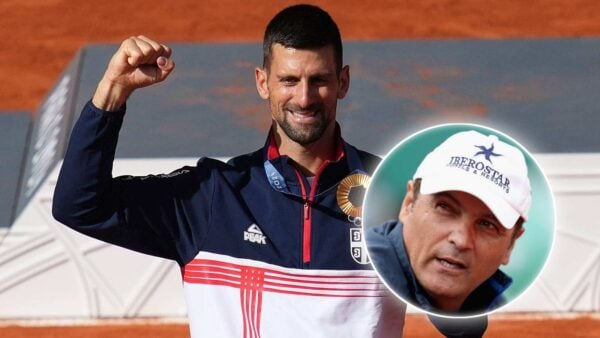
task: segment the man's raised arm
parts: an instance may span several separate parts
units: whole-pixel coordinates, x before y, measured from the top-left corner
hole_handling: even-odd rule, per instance
[[[182,168],[177,174],[139,177],[112,177],[112,170],[119,133],[125,114],[125,102],[134,90],[165,80],[174,68],[170,48],[141,36],[126,39],[113,56],[91,102],[86,104],[72,131],[68,147],[55,189],[53,201],[53,216],[62,223],[78,231],[101,240],[142,252],[176,260],[183,264],[193,253],[183,251],[196,246],[188,243],[181,246],[181,241],[194,240],[180,234],[189,232],[186,212],[181,212],[192,202],[207,208],[198,208],[194,220],[202,224],[206,223],[204,210],[210,208],[210,200],[201,194],[186,195],[186,191],[204,184],[209,187],[199,190],[208,193],[211,185],[197,180],[196,168]]]

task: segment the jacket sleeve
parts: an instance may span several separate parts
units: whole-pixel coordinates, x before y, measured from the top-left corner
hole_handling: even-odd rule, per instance
[[[142,177],[125,176],[112,178],[112,170],[119,131],[123,121],[125,109],[115,112],[103,112],[88,102],[73,129],[54,193],[52,211],[58,221],[86,235],[136,251],[177,261],[182,266],[194,257],[207,231],[211,207],[211,197],[214,185],[210,170],[202,167],[185,167],[166,175],[153,175]]]

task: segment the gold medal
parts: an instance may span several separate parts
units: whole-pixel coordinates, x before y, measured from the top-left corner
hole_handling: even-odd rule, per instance
[[[362,209],[362,201],[369,183],[370,177],[365,174],[359,173],[355,173],[343,179],[338,186],[336,194],[337,201],[340,208],[347,215],[354,218],[361,217]]]

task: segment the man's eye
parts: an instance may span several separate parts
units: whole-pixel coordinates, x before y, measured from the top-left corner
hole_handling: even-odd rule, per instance
[[[485,229],[489,231],[493,231],[497,233],[501,232],[500,231],[500,229],[499,225],[493,222],[486,220],[480,220],[479,223],[480,226]]]
[[[317,77],[319,78],[314,78],[311,82],[314,84],[312,85],[316,85],[320,86],[325,85],[327,84],[327,80],[325,78]]]
[[[436,209],[437,209],[442,212],[449,213],[450,213],[453,211],[452,207],[448,204],[444,202],[437,202],[436,205]]]
[[[296,84],[298,81],[296,79],[292,78],[282,78],[280,81],[283,85],[287,86],[291,86]]]

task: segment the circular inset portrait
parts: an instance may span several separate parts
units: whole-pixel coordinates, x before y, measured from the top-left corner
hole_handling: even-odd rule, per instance
[[[484,126],[469,124],[445,124],[420,131],[404,140],[388,153],[373,175],[366,193],[363,206],[363,229],[367,250],[373,266],[386,286],[402,300],[428,313],[449,317],[472,317],[490,313],[514,300],[530,286],[541,272],[548,258],[554,240],[555,207],[550,187],[544,174],[529,152],[515,140],[505,134]]]

